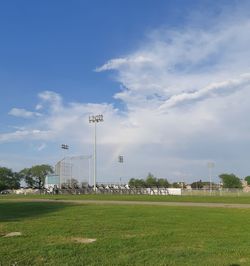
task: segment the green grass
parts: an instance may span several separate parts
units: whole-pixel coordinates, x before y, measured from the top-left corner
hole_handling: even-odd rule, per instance
[[[250,265],[250,254],[249,250],[250,238],[250,209],[189,208],[183,207],[145,206],[83,205],[52,203],[38,203],[0,201],[0,235],[12,232],[22,232],[22,236],[10,238],[0,237],[0,265],[143,265]],[[98,239],[95,243],[87,244],[76,243],[71,239],[75,237],[92,238]]]
[[[234,195],[234,196],[229,195],[221,196],[204,196],[200,195],[192,196],[168,196],[164,195],[160,196],[154,195],[120,195],[110,194],[102,195],[104,194],[80,195],[22,195],[1,195],[0,200],[11,199],[45,199],[80,200],[107,200],[130,201],[138,201],[171,202],[198,202],[221,203],[231,203],[246,204],[250,204],[250,194],[244,192],[244,196],[238,196]]]

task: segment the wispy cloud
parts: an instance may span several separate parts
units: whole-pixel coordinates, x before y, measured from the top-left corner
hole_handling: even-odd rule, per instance
[[[102,66],[98,68],[95,69],[96,72],[100,72],[108,70],[113,70],[122,68],[123,66],[126,67],[129,63],[129,65],[133,65],[135,64],[140,65],[151,62],[151,60],[149,57],[145,57],[142,55],[134,55],[134,56],[126,58],[119,58],[110,60]]]
[[[43,131],[39,129],[24,129],[22,130],[17,130],[13,132],[0,134],[0,143],[12,142],[28,140],[34,140],[49,139],[52,134],[50,131]]]
[[[250,54],[247,44],[250,40],[249,34],[244,34],[250,30],[250,21],[241,19],[232,24],[227,21],[221,20],[219,24],[209,29],[200,29],[187,27],[180,30],[159,29],[150,33],[147,42],[143,45],[137,51],[122,58],[112,59],[97,69],[98,71],[115,70],[117,73],[116,80],[122,84],[124,89],[115,95],[115,98],[123,101],[132,109],[138,107],[138,103],[144,107],[152,104],[153,108],[157,105],[170,100],[169,104],[174,101],[186,99],[204,99],[207,97],[211,97],[211,93],[219,92],[218,86],[221,87],[231,87],[230,83],[235,83],[235,89],[240,89],[240,83],[237,87],[237,79],[247,80],[241,75],[245,73],[250,73],[250,65],[248,61]]]
[[[195,101],[200,101],[207,98],[213,97],[217,97],[223,95],[228,95],[234,92],[235,91],[244,89],[247,85],[249,88],[250,82],[250,72],[249,74],[245,74],[241,75],[238,79],[234,79],[223,82],[213,83],[210,85],[206,87],[196,91],[192,92],[187,92],[174,95],[164,102],[159,108],[159,110],[168,110],[169,108],[188,103],[193,103],[194,105]]]
[[[58,93],[51,91],[44,91],[40,93],[38,95],[42,102],[37,105],[39,108],[43,107],[43,104],[49,104],[50,108],[54,110],[52,111],[57,111],[59,112],[61,108],[62,104],[62,98]]]
[[[37,111],[42,110],[43,109],[43,105],[41,104],[37,104],[35,108]]]
[[[25,109],[21,108],[12,108],[9,112],[8,114],[16,117],[26,118],[27,119],[37,117],[41,117],[42,115],[41,113],[29,111]]]

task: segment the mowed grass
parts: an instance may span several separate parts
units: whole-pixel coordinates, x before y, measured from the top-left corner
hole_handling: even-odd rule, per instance
[[[250,193],[242,193],[241,196],[237,196],[237,194],[217,196],[211,195],[212,196],[202,195],[192,195],[194,196],[186,195],[181,196],[165,195],[131,195],[109,194],[97,194],[75,195],[0,195],[0,200],[11,199],[17,200],[18,199],[42,199],[65,200],[106,200],[113,201],[111,200],[120,201],[141,201],[164,202],[184,202],[217,203],[225,203],[250,204]]]
[[[0,201],[0,236],[13,232],[21,232],[22,236],[6,238],[0,237],[0,265],[142,265],[250,265],[250,210],[244,209],[203,208],[150,206],[84,205],[77,205],[61,203],[29,202],[14,202]],[[89,244],[75,242],[74,238],[85,238],[96,239],[96,242]]]

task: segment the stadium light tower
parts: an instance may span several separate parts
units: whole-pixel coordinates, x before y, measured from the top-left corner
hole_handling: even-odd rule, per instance
[[[63,144],[62,143],[61,148],[63,151],[63,161],[62,159],[63,165],[63,169],[64,181],[66,185],[66,172],[65,174],[66,170],[66,164],[65,166],[66,162],[66,151],[70,150],[69,149],[69,145],[65,144]],[[60,187],[61,185],[61,179],[60,181]]]
[[[96,191],[96,182],[97,174],[96,153],[96,144],[97,140],[95,139],[97,139],[96,134],[96,124],[100,122],[101,122],[105,121],[103,119],[103,115],[91,115],[93,116],[89,116],[89,123],[94,123],[95,127],[94,125],[94,158],[93,156],[94,160],[94,191]]]
[[[124,161],[124,156],[120,155],[118,157],[118,161],[119,163],[123,163]]]
[[[123,155],[119,155],[118,158],[118,162],[121,164],[123,164],[124,160],[124,156]],[[122,177],[120,177],[120,185],[122,185]]]

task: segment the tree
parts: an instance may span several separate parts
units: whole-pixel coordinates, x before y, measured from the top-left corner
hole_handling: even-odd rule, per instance
[[[0,191],[6,189],[16,189],[20,187],[20,176],[17,174],[19,173],[14,172],[10,169],[5,167],[0,167]]]
[[[246,176],[244,179],[246,182],[247,180],[247,185],[250,185],[250,176]]]
[[[182,183],[174,182],[172,185],[173,188],[182,188],[183,184],[182,186]]]
[[[131,187],[135,187],[135,178],[131,178],[128,183],[129,186]]]
[[[199,189],[203,188],[204,185],[202,181],[200,180],[195,182],[194,181],[191,185],[191,188],[195,189]]]
[[[155,178],[153,174],[149,173],[146,179],[146,183],[147,187],[157,187],[157,182],[158,184],[157,180],[156,176]]]
[[[30,167],[32,168],[27,168],[23,169],[20,173],[21,175],[25,180],[28,185],[32,187],[36,187],[40,189],[43,188],[45,180],[46,175],[53,173],[53,169],[50,165],[46,165],[45,164],[41,165],[37,165]]]
[[[157,187],[162,187],[160,188],[164,187],[168,188],[170,185],[167,179],[161,178],[160,177],[157,181]]]
[[[242,184],[240,179],[236,176],[233,174],[222,174],[219,176],[222,181],[223,185],[223,188],[242,188]]]
[[[146,185],[145,180],[141,179],[139,179],[131,178],[129,181],[129,186],[132,187],[140,187],[138,188],[142,187],[146,187]]]
[[[141,188],[142,187],[146,187],[146,185],[145,180],[141,179],[136,179],[135,182],[135,187]]]
[[[194,182],[191,184],[191,188],[196,189],[209,189],[211,185],[211,187],[212,189],[216,189],[216,184],[211,182],[211,183],[207,181],[204,182],[201,180]]]
[[[29,187],[34,187],[35,185],[35,181],[32,176],[31,173],[30,169],[32,168],[24,168],[24,169],[19,172],[19,173],[21,177],[26,183]]]
[[[155,177],[154,176],[153,174],[149,173],[146,179],[147,180],[142,179],[138,179],[132,178],[129,180],[129,186],[132,187],[146,188],[157,187],[169,187],[170,184],[169,183],[167,180],[168,179],[159,178],[159,179]]]

